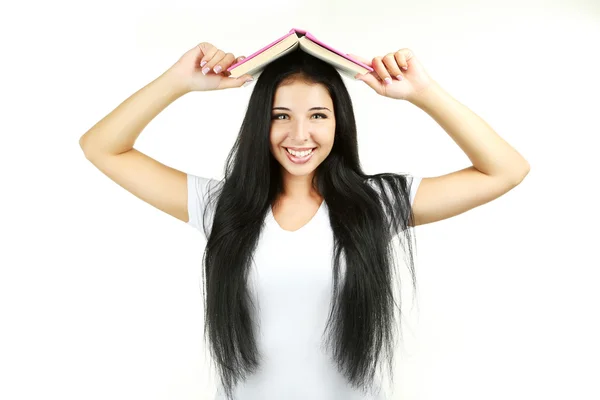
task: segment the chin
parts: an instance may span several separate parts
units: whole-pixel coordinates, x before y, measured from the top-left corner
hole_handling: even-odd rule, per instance
[[[288,175],[299,177],[308,176],[312,175],[312,174],[315,170],[315,168],[305,169],[301,170],[295,169],[286,168],[284,167]]]

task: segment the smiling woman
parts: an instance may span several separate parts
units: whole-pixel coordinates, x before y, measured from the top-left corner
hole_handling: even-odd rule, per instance
[[[361,169],[358,156],[357,135],[351,99],[339,74],[332,66],[303,52],[295,52],[282,57],[266,67],[256,83],[237,141],[228,158],[225,179],[221,182],[189,175],[190,195],[190,224],[204,231],[208,238],[205,256],[207,296],[207,329],[213,354],[221,373],[222,392],[242,399],[287,398],[289,392],[302,393],[303,398],[322,398],[327,393],[336,393],[341,398],[372,399],[366,393],[381,387],[374,375],[386,365],[391,375],[395,324],[392,287],[395,275],[391,238],[401,237],[413,275],[412,255],[411,208],[420,180],[410,175],[387,174],[367,175]]]
[[[146,202],[205,233],[207,241],[203,259],[205,330],[210,351],[219,371],[219,398],[250,400],[301,398],[312,399],[335,398],[375,400],[382,383],[377,375],[385,366],[392,375],[395,338],[403,318],[396,319],[395,305],[400,303],[393,290],[398,279],[393,239],[400,239],[416,293],[412,226],[454,216],[503,194],[526,174],[525,164],[469,113],[441,91],[421,89],[426,82],[415,59],[402,54],[373,62],[382,82],[373,75],[360,78],[380,93],[410,97],[445,127],[478,165],[440,177],[422,179],[408,174],[386,173],[370,175],[361,170],[356,126],[351,98],[336,68],[302,51],[291,52],[267,65],[255,84],[238,137],[227,159],[224,179],[220,181],[184,173],[167,166],[132,148],[142,129],[174,100],[191,91],[207,91],[241,86],[250,77],[228,78],[223,72],[239,59],[205,42],[185,53],[172,68],[124,102],[82,136],[80,143],[88,160],[117,183]],[[393,82],[386,74],[391,71],[394,77],[406,76]],[[399,69],[410,61],[413,70]]]
[[[401,237],[412,274],[412,205],[420,180],[409,175],[388,174],[366,175],[360,167],[355,120],[351,100],[339,73],[330,65],[303,52],[292,52],[267,66],[256,83],[237,139],[226,162],[225,177],[220,181],[187,174],[160,163],[131,147],[142,129],[173,100],[190,91],[242,86],[247,77],[237,80],[197,70],[221,66],[223,71],[236,60],[206,42],[184,55],[168,72],[134,95],[84,135],[79,141],[88,159],[120,185],[147,202],[205,233],[207,241],[203,259],[205,330],[209,349],[219,371],[219,398],[253,400],[290,398],[291,393],[310,399],[326,398],[332,393],[343,399],[374,399],[381,383],[374,374],[386,366],[391,374],[395,332],[401,323],[395,320],[393,285],[395,280],[392,237]]]

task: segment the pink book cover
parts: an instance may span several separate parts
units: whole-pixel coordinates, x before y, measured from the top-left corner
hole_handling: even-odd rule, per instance
[[[365,68],[371,72],[375,71],[371,67],[359,61],[348,55],[341,52],[322,42],[315,38],[312,34],[305,30],[301,29],[293,28],[285,35],[252,54],[243,60],[229,67],[226,71],[231,71],[231,70],[253,58],[285,39],[291,35],[296,34],[303,35],[315,43],[327,49],[332,52],[337,54],[346,59],[352,62]]]

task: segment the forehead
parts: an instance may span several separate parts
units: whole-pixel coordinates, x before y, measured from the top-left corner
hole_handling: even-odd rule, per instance
[[[276,90],[274,98],[274,106],[288,107],[291,108],[294,106],[301,108],[305,106],[308,108],[315,106],[332,106],[332,100],[326,88],[321,84],[309,83],[298,80],[293,81],[293,82],[282,84]]]

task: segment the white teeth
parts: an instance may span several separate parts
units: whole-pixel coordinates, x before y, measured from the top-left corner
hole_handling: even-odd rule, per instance
[[[295,151],[288,148],[285,149],[291,154],[297,157],[304,157],[312,153],[313,149],[312,149],[305,151]]]

